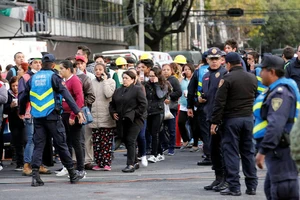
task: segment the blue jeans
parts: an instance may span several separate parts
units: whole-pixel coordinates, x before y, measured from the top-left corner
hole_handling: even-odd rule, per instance
[[[31,118],[26,118],[25,121],[25,130],[27,137],[27,141],[24,152],[24,163],[31,163],[34,146],[33,139],[34,128],[33,123],[33,119]]]
[[[145,134],[147,125],[147,121],[145,119],[144,124],[144,125],[142,129],[139,134],[137,139],[138,143],[139,156],[145,156],[146,154],[146,139]]]

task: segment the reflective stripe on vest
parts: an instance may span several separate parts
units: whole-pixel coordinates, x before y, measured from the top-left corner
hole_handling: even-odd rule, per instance
[[[262,84],[262,78],[260,76],[261,69],[262,68],[259,67],[255,68],[255,72],[257,80],[258,80],[258,85],[257,90],[258,94],[261,94],[266,88],[266,86]]]
[[[256,139],[264,137],[265,132],[268,125],[268,124],[267,120],[262,119],[261,114],[261,108],[268,94],[276,88],[277,86],[282,85],[288,86],[292,91],[296,97],[297,98],[295,114],[291,123],[295,122],[298,116],[300,108],[300,97],[299,90],[295,81],[291,79],[284,78],[280,78],[269,86],[269,90],[266,90],[257,97],[254,103],[253,110],[254,115],[255,119],[255,122],[253,130],[253,137]]]
[[[45,117],[47,116],[54,110],[55,106],[55,100],[52,85],[52,76],[55,72],[48,70],[42,70],[33,75],[31,82],[30,98],[31,110],[31,115],[36,118]]]
[[[208,71],[208,69],[209,65],[204,65],[200,67],[198,73],[198,81],[197,96],[199,97],[201,96],[202,86],[202,81],[203,77]]]

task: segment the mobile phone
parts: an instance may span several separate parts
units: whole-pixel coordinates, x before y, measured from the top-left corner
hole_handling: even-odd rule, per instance
[[[144,71],[142,70],[140,70],[139,77],[140,77],[140,81],[144,81]]]

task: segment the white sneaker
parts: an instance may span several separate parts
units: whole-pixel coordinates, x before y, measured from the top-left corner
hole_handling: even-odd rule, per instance
[[[146,156],[142,156],[141,159],[141,164],[145,167],[149,166],[148,165],[148,162]]]
[[[60,172],[55,175],[58,176],[63,176],[68,175],[68,172],[66,168],[64,166],[63,168]]]
[[[153,155],[151,155],[148,159],[148,161],[152,163],[156,163],[158,161],[156,157]]]
[[[3,168],[1,164],[0,165],[0,171],[4,169]]]
[[[165,160],[165,156],[163,155],[158,154],[157,156],[157,160],[160,161],[161,161]]]

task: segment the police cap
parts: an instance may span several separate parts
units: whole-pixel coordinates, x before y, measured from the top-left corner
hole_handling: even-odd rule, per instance
[[[240,62],[241,60],[240,55],[238,53],[234,52],[232,52],[228,53],[225,57],[226,63],[233,63]]]
[[[264,55],[261,65],[262,68],[268,67],[266,68],[280,69],[284,69],[284,65],[285,63],[283,59],[277,56],[271,55]]]
[[[213,47],[208,50],[208,54],[207,58],[217,58],[221,57],[221,50],[220,49],[216,47]]]
[[[208,55],[208,51],[205,51],[202,55],[202,59],[206,59]]]
[[[47,54],[43,56],[42,59],[42,63],[50,62],[54,62],[55,60],[55,56],[52,54]]]

